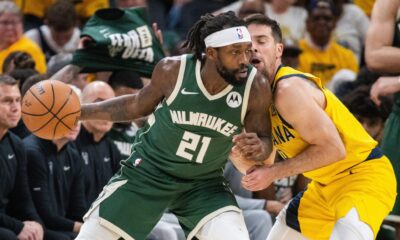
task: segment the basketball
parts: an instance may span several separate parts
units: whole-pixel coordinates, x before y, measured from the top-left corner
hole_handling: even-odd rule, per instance
[[[71,87],[61,81],[53,80],[44,80],[34,85],[27,91],[22,100],[22,118],[24,123],[30,132],[41,138],[50,140],[62,138],[67,133],[72,130],[77,122],[81,112],[80,100],[78,96]]]

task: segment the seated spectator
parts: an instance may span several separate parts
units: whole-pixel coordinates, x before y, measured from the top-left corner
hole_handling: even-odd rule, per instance
[[[295,40],[291,39],[283,39],[283,43],[284,47],[282,55],[282,61],[283,65],[292,67],[293,68],[297,68],[299,64],[299,56],[302,52],[302,51],[299,47],[297,42]]]
[[[0,66],[2,66],[5,59],[10,53],[17,51],[22,51],[28,53],[33,59],[35,63],[36,69],[39,73],[45,73],[46,69],[46,64],[44,55],[40,48],[38,45],[23,35],[22,17],[20,12],[17,6],[13,2],[9,1],[0,1],[0,30],[1,34],[0,43]]]
[[[306,28],[305,24],[307,16],[307,12],[301,7],[293,6],[295,1],[291,0],[273,0],[269,1],[263,0],[241,0],[233,3],[223,8],[219,9],[216,13],[219,13],[229,11],[233,11],[237,14],[239,13],[239,9],[243,6],[244,3],[253,2],[264,2],[265,14],[272,19],[276,20],[280,25],[282,32],[283,38],[289,38],[298,41],[304,37]]]
[[[107,133],[112,129],[112,122],[95,120],[91,120],[89,121],[83,121],[80,132],[75,142],[77,148],[84,162],[85,194],[85,202],[88,208],[97,197],[109,180],[119,168],[119,163],[121,159],[121,156],[115,144],[107,137]],[[101,101],[114,97],[114,93],[111,87],[107,83],[99,81],[94,81],[87,85],[82,92],[82,103],[89,103]]]
[[[26,157],[25,150],[21,140],[8,129],[16,126],[21,116],[21,98],[18,86],[16,80],[6,75],[1,75],[0,79],[0,170],[0,240],[31,239],[43,239],[43,229],[40,223],[40,219],[33,204],[29,190],[27,178]]]
[[[355,89],[347,94],[342,100],[351,113],[355,116],[367,131],[374,139],[380,142],[383,136],[383,130],[384,124],[390,113],[392,108],[392,101],[387,97],[381,97],[381,105],[377,106],[370,97],[370,86],[360,86]]]
[[[298,43],[303,52],[299,58],[299,70],[305,72],[310,73],[318,77],[322,80],[323,85],[326,85],[330,81],[337,71],[344,69],[348,69],[356,73],[358,72],[358,63],[355,55],[349,50],[339,45],[331,39],[335,26],[335,9],[333,3],[329,0],[316,0],[311,3],[308,9],[309,13],[306,23],[307,29],[309,35]]]
[[[25,36],[29,38],[40,46],[45,55],[47,63],[51,57],[59,53],[73,53],[78,47],[80,36],[80,31],[77,26],[78,24],[78,17],[74,7],[71,1],[67,1],[58,1],[51,5],[49,7],[46,11],[45,18],[45,24],[36,29],[32,29],[26,32]]]
[[[341,45],[349,49],[356,55],[359,62],[361,62],[365,39],[369,24],[369,19],[365,13],[356,5],[352,3],[341,0],[334,0],[335,6],[337,13],[338,17],[334,33],[334,37],[336,41]]]
[[[79,231],[83,221],[82,218],[87,208],[84,201],[84,174],[83,163],[77,151],[70,142],[76,139],[81,125],[77,125],[75,129],[64,137],[56,140],[47,140],[31,135],[23,140],[27,152],[28,162],[28,169],[29,183],[34,203],[47,231],[49,232],[59,240],[70,240],[74,239]]]
[[[52,4],[59,0],[30,0],[28,1],[16,1],[21,11],[24,16],[24,23],[26,30],[28,30],[40,27],[43,23],[44,18],[46,9]],[[78,1],[73,1],[77,12],[82,24],[95,13],[98,9],[107,8],[109,7],[109,0],[80,0]],[[60,0],[63,1],[69,1],[67,0]]]
[[[115,143],[121,153],[122,159],[126,159],[130,156],[131,152],[131,148],[135,138],[137,130],[144,125],[144,120],[135,120],[131,122],[121,123],[114,123],[112,128],[109,134],[110,139]],[[113,89],[116,96],[120,96],[128,94],[133,94],[139,91],[143,86],[143,82],[139,75],[134,72],[130,71],[117,71],[112,74],[109,79],[109,84]]]

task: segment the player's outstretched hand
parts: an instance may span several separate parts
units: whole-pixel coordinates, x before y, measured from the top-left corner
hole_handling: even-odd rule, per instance
[[[268,155],[265,148],[265,143],[259,138],[258,137],[256,133],[244,133],[246,132],[233,136],[234,147],[232,149],[232,153],[236,155],[241,155],[239,156],[243,157],[248,160],[252,160],[257,162],[261,162],[267,159]]]
[[[274,180],[274,172],[271,168],[271,166],[263,165],[265,166],[255,166],[247,171],[246,175],[242,177],[242,186],[246,189],[250,191],[259,191],[264,189],[268,187]]]

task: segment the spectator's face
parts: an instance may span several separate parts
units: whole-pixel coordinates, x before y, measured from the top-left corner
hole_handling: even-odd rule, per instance
[[[331,34],[335,27],[335,19],[331,10],[327,7],[317,7],[312,11],[307,20],[307,30],[312,38],[313,42],[320,46],[324,46],[330,41]]]
[[[251,14],[259,13],[261,14],[265,14],[265,9],[263,1],[259,0],[245,0],[247,1],[243,1],[238,13],[239,18],[243,18],[242,19]]]
[[[50,27],[50,30],[52,37],[58,46],[62,47],[63,46],[70,40],[73,34],[74,30],[74,28],[69,29],[64,31],[58,31],[56,30],[52,27]]]
[[[63,137],[69,141],[73,141],[76,140],[76,139],[79,134],[81,126],[81,124],[79,121],[78,124],[72,129],[73,130],[69,132]]]
[[[83,92],[83,102],[85,103],[89,103],[100,102],[114,97],[115,96],[113,90],[108,85],[100,84],[96,83],[97,84],[93,85],[94,83],[91,83],[85,88]],[[100,120],[87,120],[89,121],[84,121],[83,123],[87,130],[88,130],[93,134],[106,134],[112,127],[112,122],[108,121]],[[90,91],[84,91],[87,90],[86,88],[90,88]]]
[[[23,27],[22,20],[20,16],[16,14],[6,12],[1,15],[0,16],[0,35],[1,33],[0,43],[6,47],[8,47],[20,39],[23,33]]]
[[[7,129],[15,127],[20,119],[21,115],[21,97],[19,89],[17,84],[13,85],[0,84],[0,128]]]

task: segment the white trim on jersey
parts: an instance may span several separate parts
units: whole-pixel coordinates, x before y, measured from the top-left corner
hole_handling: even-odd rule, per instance
[[[206,98],[211,101],[214,100],[218,99],[224,96],[230,92],[232,90],[233,86],[229,84],[225,89],[218,93],[214,95],[211,95],[207,90],[205,87],[201,78],[200,70],[201,68],[201,62],[198,60],[197,60],[195,69],[196,79],[198,86]]]
[[[166,101],[167,105],[170,105],[175,99],[179,92],[182,85],[184,75],[186,66],[187,55],[186,54],[181,56],[181,60],[180,67],[176,83],[173,91]]]
[[[256,68],[252,68],[252,71],[251,71],[246,83],[243,99],[241,115],[241,122],[243,126],[244,124],[244,120],[247,110],[250,93],[251,87],[254,80],[255,76],[257,72]]]
[[[231,205],[232,206],[227,206],[219,209],[213,212],[212,212],[201,219],[196,226],[188,235],[187,240],[191,240],[205,224],[212,219],[222,213],[229,211],[235,211],[240,213],[241,215],[242,213],[242,212],[238,207]]]

